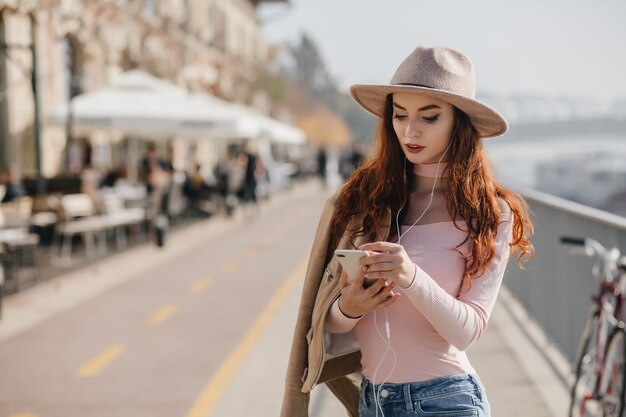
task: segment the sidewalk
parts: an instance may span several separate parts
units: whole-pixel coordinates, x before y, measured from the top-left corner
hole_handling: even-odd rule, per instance
[[[567,388],[559,379],[553,368],[564,364],[547,363],[545,356],[537,347],[537,340],[529,341],[527,334],[534,334],[526,328],[521,329],[518,323],[526,321],[515,309],[516,303],[504,288],[482,339],[469,352],[469,356],[486,386],[494,417],[526,417],[558,417],[566,415],[568,398]],[[204,222],[196,226],[172,234],[166,247],[162,250],[150,245],[141,246],[79,270],[74,271],[12,296],[5,300],[5,314],[0,324],[0,342],[67,308],[85,301],[157,264],[165,263],[183,253],[240,226],[243,220],[239,218],[229,219],[222,218]],[[298,284],[289,291],[286,297],[271,314],[271,319],[249,353],[220,390],[210,416],[227,417],[278,416],[282,398],[284,377],[302,284],[298,279]],[[343,408],[322,384],[313,391],[309,409],[311,417],[346,416]],[[301,193],[314,192],[314,184],[304,184],[290,192],[279,196],[262,209],[270,210],[278,205],[286,204]]]
[[[505,290],[492,315],[489,328],[477,345],[472,348],[469,355],[487,389],[494,417],[560,417],[567,415],[568,393],[566,387],[561,383],[556,374],[514,321],[503,305],[511,301]],[[256,347],[231,381],[211,416],[220,417],[232,417],[278,416],[283,393],[283,383],[301,287],[299,285],[280,310]],[[344,409],[326,388],[322,385],[315,388],[312,393],[309,411],[311,417],[346,416]]]

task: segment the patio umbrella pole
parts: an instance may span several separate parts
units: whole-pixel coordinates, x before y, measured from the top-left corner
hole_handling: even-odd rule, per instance
[[[35,158],[37,182],[37,195],[43,195],[46,191],[46,184],[42,174],[41,149],[40,130],[40,102],[38,76],[38,64],[36,46],[36,20],[34,14],[30,14],[31,26],[31,37],[32,41],[30,46],[32,58],[32,70],[31,83],[34,101],[34,112],[33,129],[35,145]]]

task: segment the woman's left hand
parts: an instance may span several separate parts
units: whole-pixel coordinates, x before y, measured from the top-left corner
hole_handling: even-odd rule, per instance
[[[406,288],[411,285],[415,276],[417,267],[411,260],[402,245],[389,242],[379,241],[360,245],[359,249],[370,252],[370,256],[365,256],[360,259],[360,265],[367,267],[366,278],[381,278],[393,281],[402,288]]]

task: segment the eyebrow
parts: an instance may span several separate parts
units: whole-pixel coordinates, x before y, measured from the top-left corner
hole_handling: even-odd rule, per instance
[[[427,105],[418,109],[418,111],[424,111],[432,109],[441,109],[441,107],[435,104],[430,104],[428,105]],[[395,102],[393,102],[393,106],[405,111],[407,111],[406,109]]]

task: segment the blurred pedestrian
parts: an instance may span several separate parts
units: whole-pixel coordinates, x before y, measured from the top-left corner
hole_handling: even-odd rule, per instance
[[[348,151],[343,153],[340,163],[340,171],[343,177],[344,181],[348,179],[357,168],[363,161],[365,157],[362,143],[356,142],[351,145]]]
[[[365,157],[363,144],[359,142],[354,142],[352,148],[351,159],[352,171],[356,170],[361,163],[362,163]]]
[[[247,158],[236,148],[232,148],[229,153],[228,159],[218,162],[216,169],[216,176],[218,183],[218,188],[221,192],[225,210],[228,216],[232,216],[239,203],[243,187],[243,183],[245,174],[245,169],[247,162]]]
[[[25,189],[22,183],[19,179],[14,176],[12,170],[9,168],[4,168],[0,173],[0,185],[4,186],[5,191],[0,202],[4,203],[9,202],[15,199],[26,195]]]
[[[326,188],[327,184],[327,152],[325,147],[321,146],[318,151],[317,158],[317,173],[319,177],[324,188]]]
[[[89,195],[92,199],[97,200],[99,199],[99,190],[102,184],[102,175],[99,170],[93,167],[90,162],[83,166],[81,173],[80,171],[81,187],[81,192]]]
[[[498,184],[488,164],[481,139],[504,134],[508,125],[499,113],[475,99],[473,67],[468,56],[458,50],[442,47],[418,47],[401,63],[389,85],[353,85],[350,92],[359,105],[379,118],[374,158],[361,164],[337,193],[327,203],[319,224],[308,265],[288,370],[281,417],[306,416],[310,389],[325,382],[353,417],[393,417],[417,414],[490,416],[490,408],[483,385],[464,352],[483,334],[496,299],[509,257],[519,250],[519,262],[534,252],[529,239],[532,229],[524,199]],[[332,254],[336,248],[364,250],[356,276],[349,277]],[[359,370],[362,374],[360,387],[348,375]]]
[[[193,214],[203,217],[213,214],[216,210],[216,206],[217,202],[214,201],[214,195],[217,191],[215,184],[215,179],[212,173],[203,169],[198,163],[194,167],[190,167],[185,173],[185,177],[182,191],[188,202],[187,210]]]
[[[257,194],[258,177],[261,173],[262,167],[260,159],[252,142],[248,141],[243,145],[243,154],[246,159],[244,176],[242,188],[242,201],[244,205],[244,210],[247,211],[247,216],[251,219],[259,215],[260,211]]]
[[[168,209],[169,197],[169,191],[171,180],[171,165],[161,159],[155,145],[149,144],[146,154],[142,161],[142,176],[144,179],[148,196],[147,218],[151,225],[154,231],[157,246],[162,247],[165,243],[165,235],[166,231],[169,226]]]

